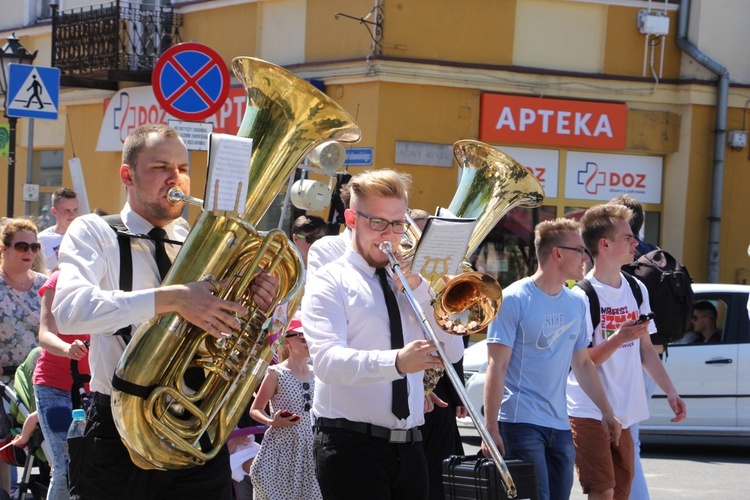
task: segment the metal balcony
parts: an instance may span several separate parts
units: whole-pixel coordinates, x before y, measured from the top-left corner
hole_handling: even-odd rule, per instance
[[[118,1],[61,11],[52,4],[52,66],[61,69],[61,86],[100,88],[118,90],[118,82],[150,82],[152,71],[159,56],[170,47],[181,42],[179,30],[182,25],[182,16],[174,13],[171,7],[145,5]]]

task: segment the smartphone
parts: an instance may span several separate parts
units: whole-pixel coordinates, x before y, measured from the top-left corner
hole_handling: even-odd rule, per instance
[[[292,412],[288,410],[283,410],[280,412],[280,416],[285,418],[292,417],[294,417],[289,420],[292,421],[298,421],[300,418],[300,416],[295,414]]]
[[[641,314],[635,324],[640,324],[653,319],[655,315],[652,311],[651,313],[645,314]]]

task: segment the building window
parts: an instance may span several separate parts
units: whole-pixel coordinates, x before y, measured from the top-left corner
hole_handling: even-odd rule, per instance
[[[538,223],[556,218],[556,206],[543,206],[535,209],[521,208],[516,208],[507,213],[498,223],[471,257],[470,261],[478,271],[488,273],[497,279],[504,288],[519,279],[532,275],[535,271],[537,266],[537,259],[534,246],[534,228]]]

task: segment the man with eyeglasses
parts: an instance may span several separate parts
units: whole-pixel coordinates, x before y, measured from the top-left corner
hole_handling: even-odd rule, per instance
[[[302,215],[295,220],[291,228],[292,237],[292,241],[299,251],[306,267],[308,262],[308,252],[313,243],[322,238],[326,235],[327,226],[326,222],[322,218],[315,216]]]
[[[406,221],[408,176],[389,170],[375,170],[356,175],[350,182],[350,208],[345,211],[346,224],[352,231],[351,244],[341,257],[325,265],[309,276],[302,306],[303,322],[316,377],[313,411],[316,417],[315,440],[316,473],[324,499],[379,498],[427,499],[427,467],[418,427],[424,423],[423,408],[424,399],[423,370],[442,366],[435,347],[425,339],[417,316],[404,295],[386,272],[388,258],[379,248],[386,240],[396,250],[410,224]],[[408,285],[425,311],[451,362],[458,361],[463,353],[463,338],[446,334],[434,323],[428,283],[405,271]]]
[[[535,464],[539,499],[567,498],[573,485],[575,453],[566,406],[565,379],[571,369],[582,381],[582,385],[603,414],[601,434],[604,439],[618,440],[621,427],[608,401],[587,348],[590,340],[590,325],[585,324],[585,303],[565,286],[565,281],[582,279],[584,264],[588,258],[575,220],[561,218],[536,225],[534,242],[539,264],[533,276],[515,282],[503,291],[503,306],[488,330],[488,364],[484,394],[485,424],[502,454]]]
[[[589,353],[597,368],[608,399],[623,427],[619,443],[614,443],[602,437],[599,429],[602,413],[583,389],[584,380],[574,372],[567,377],[567,401],[576,452],[576,466],[583,491],[591,499],[628,498],[635,469],[634,443],[630,430],[632,425],[648,418],[648,405],[643,374],[644,370],[666,394],[668,402],[675,415],[671,422],[683,420],[686,416],[686,407],[660,361],[648,334],[657,331],[652,321],[639,319],[651,312],[648,291],[644,285],[634,277],[635,284],[641,292],[642,299],[639,303],[629,282],[621,272],[621,266],[632,261],[637,242],[629,223],[633,212],[622,204],[602,204],[588,209],[581,220],[583,241],[594,260],[594,268],[585,276],[599,301],[600,319],[594,330]],[[581,287],[573,290],[585,299],[585,321],[593,326],[588,296]]]

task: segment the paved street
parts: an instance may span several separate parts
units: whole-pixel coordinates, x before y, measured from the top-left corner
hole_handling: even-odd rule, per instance
[[[644,448],[642,456],[644,468],[652,500],[703,499],[707,498],[726,499],[747,499],[750,495],[750,448],[673,445],[650,445]],[[479,448],[478,434],[474,429],[460,428],[466,454],[476,453]],[[579,500],[587,498],[581,493],[577,478],[570,499]]]

